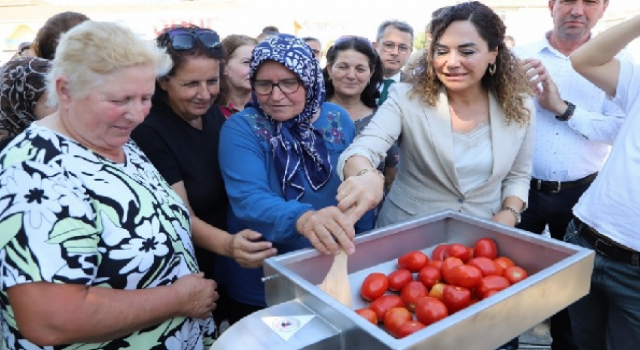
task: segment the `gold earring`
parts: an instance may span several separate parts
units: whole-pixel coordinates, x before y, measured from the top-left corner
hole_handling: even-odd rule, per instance
[[[497,69],[497,67],[495,63],[493,63],[489,65],[488,70],[488,71],[490,75],[494,75]]]

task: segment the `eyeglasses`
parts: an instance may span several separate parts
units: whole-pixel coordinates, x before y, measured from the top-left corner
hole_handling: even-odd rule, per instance
[[[386,52],[392,52],[397,46],[398,50],[398,54],[405,54],[409,53],[412,48],[410,46],[403,44],[397,44],[391,41],[384,41],[386,42],[382,42],[382,49]]]
[[[286,79],[276,83],[266,80],[257,80],[253,83],[253,87],[256,94],[263,95],[268,95],[272,93],[274,87],[278,87],[282,93],[287,94],[291,94],[297,92],[300,86],[300,83],[298,79]]]
[[[335,45],[352,40],[354,41],[358,41],[362,43],[364,43],[368,46],[372,48],[373,47],[371,42],[366,38],[361,36],[349,35],[345,35],[340,37],[334,42],[334,46]]]
[[[208,48],[214,49],[221,47],[220,39],[217,33],[212,30],[204,28],[199,29],[177,28],[167,32],[168,37],[173,49],[180,51],[189,50],[195,47],[196,43],[197,39]]]

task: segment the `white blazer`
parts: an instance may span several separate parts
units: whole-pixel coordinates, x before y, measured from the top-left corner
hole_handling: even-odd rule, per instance
[[[505,197],[514,196],[524,201],[526,205],[530,183],[535,124],[535,114],[532,99],[527,99],[526,106],[531,114],[531,121],[523,126],[516,122],[507,123],[504,111],[493,95],[489,93],[490,124],[493,159],[492,173],[485,183],[464,193],[461,190],[455,168],[451,119],[446,91],[442,89],[436,106],[432,107],[416,98],[411,99],[407,96],[412,86],[404,82],[392,85],[387,101],[379,108],[369,124],[342,154],[338,164],[339,175],[343,177],[344,161],[353,155],[360,155],[369,159],[375,167],[383,159],[389,148],[397,139],[400,159],[396,177],[391,190],[385,200],[377,222],[379,227],[447,209],[454,210],[488,220],[501,209]]]

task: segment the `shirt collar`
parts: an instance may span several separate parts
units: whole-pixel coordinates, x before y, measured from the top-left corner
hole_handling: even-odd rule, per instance
[[[401,73],[402,73],[401,71],[396,74],[388,78],[385,78],[385,80],[390,79],[394,80],[397,83],[399,83],[401,79]]]

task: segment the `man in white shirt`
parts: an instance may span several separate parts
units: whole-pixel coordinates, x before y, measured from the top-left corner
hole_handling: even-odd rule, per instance
[[[608,159],[598,177],[580,199],[574,210],[575,218],[569,226],[565,240],[596,251],[594,267],[589,294],[569,307],[576,341],[581,349],[599,349],[616,350],[637,349],[640,343],[640,187],[637,177],[640,172],[640,144],[638,138],[640,128],[640,65],[617,59],[613,56],[640,35],[640,16],[636,16],[607,30],[575,52],[571,57],[572,64],[578,72],[602,89],[621,107],[627,116],[616,139]]]
[[[547,225],[553,238],[562,240],[573,215],[571,210],[581,196],[589,187],[602,167],[624,119],[622,111],[606,97],[604,92],[579,75],[571,66],[569,55],[591,38],[591,30],[603,15],[608,5],[608,0],[550,0],[548,5],[555,25],[540,42],[514,47],[514,53],[523,60],[523,66],[538,94],[535,102],[537,124],[531,184],[528,207],[522,214],[522,221],[517,227],[536,233],[542,233]],[[566,308],[551,318],[552,349],[565,350],[578,349],[573,339],[569,314]]]
[[[376,40],[373,44],[381,59],[383,66],[384,74],[383,72],[384,80],[380,87],[381,96],[378,101],[379,106],[385,101],[391,84],[399,82],[404,79],[402,69],[409,58],[413,49],[413,44],[414,32],[412,27],[405,22],[396,20],[385,21],[379,26]]]

